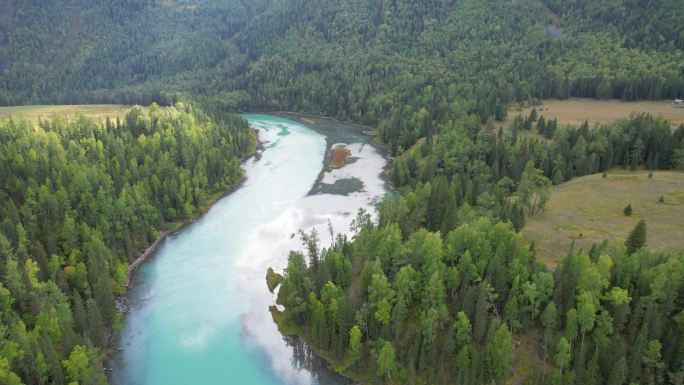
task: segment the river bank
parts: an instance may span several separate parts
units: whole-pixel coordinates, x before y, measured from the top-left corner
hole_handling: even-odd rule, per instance
[[[134,284],[135,278],[135,273],[139,267],[151,257],[157,250],[162,242],[169,236],[183,230],[183,228],[193,223],[206,213],[208,209],[221,199],[238,189],[246,179],[244,175],[236,185],[225,191],[218,192],[211,194],[203,204],[201,204],[196,213],[184,220],[170,223],[159,230],[159,234],[155,240],[147,247],[143,253],[130,264],[128,268],[127,275],[126,292]],[[253,157],[257,156],[257,152],[255,152],[242,162],[244,162]]]
[[[254,150],[243,157],[240,161],[241,167],[243,171],[243,175],[237,183],[226,190],[214,192],[207,197],[206,201],[200,204],[197,210],[193,215],[186,219],[174,222],[168,222],[159,229],[159,234],[151,244],[132,262],[128,265],[124,295],[115,298],[115,306],[120,313],[126,313],[130,307],[130,302],[127,298],[128,292],[134,283],[136,270],[156,252],[160,245],[167,237],[180,231],[185,227],[193,223],[203,215],[217,202],[240,188],[246,179],[243,166],[248,161],[253,158],[258,160],[261,154],[264,150],[264,143],[260,140],[258,130],[252,129],[255,135],[256,143]]]
[[[273,112],[269,114],[297,121],[308,126],[326,137],[326,152],[324,165],[309,195],[326,194],[337,194],[346,195],[347,191],[360,190],[352,183],[347,183],[346,187],[337,188],[333,186],[346,179],[338,180],[334,184],[326,183],[327,176],[354,163],[357,159],[356,155],[359,148],[354,148],[353,144],[359,142],[372,147],[379,152],[386,162],[382,169],[381,178],[385,184],[385,189],[392,194],[394,189],[389,181],[388,171],[391,167],[391,156],[384,146],[378,147],[375,142],[376,137],[370,133],[371,128],[316,115],[282,112]],[[340,359],[326,351],[320,350],[309,340],[309,336],[306,330],[296,325],[286,322],[284,315],[286,311],[279,311],[282,304],[277,295],[273,305],[269,306],[269,311],[274,322],[283,336],[297,340],[315,355],[326,362],[327,367],[355,384],[377,385],[375,374],[367,370],[363,371],[350,370],[344,358]],[[336,152],[344,152],[344,158],[340,163],[335,163],[340,157]],[[324,242],[320,243],[325,246]]]
[[[277,308],[284,305],[277,299],[276,304],[269,307],[269,311],[280,332],[283,336],[298,340],[303,344],[315,355],[324,361],[329,369],[349,380],[355,385],[381,385],[377,381],[373,373],[369,371],[362,372],[351,370],[345,361],[345,357],[339,358],[327,351],[322,350],[316,347],[309,339],[309,334],[305,328],[287,321],[285,316],[286,310],[281,311]]]

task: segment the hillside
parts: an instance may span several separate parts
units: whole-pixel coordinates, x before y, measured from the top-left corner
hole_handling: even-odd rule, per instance
[[[254,0],[243,2],[238,0],[220,1],[159,1],[155,0],[106,2],[87,0],[44,1],[38,0],[10,0],[0,4],[0,105],[101,103],[140,104],[148,105],[153,101],[163,104],[169,104],[176,100],[175,93],[182,90],[174,79],[204,71],[232,58],[234,49],[228,40],[270,1]]]
[[[462,113],[477,113],[483,121],[490,116],[504,118],[507,102],[553,97],[615,97],[627,100],[673,98],[684,95],[684,52],[679,48],[682,14],[659,18],[645,17],[631,25],[618,28],[607,22],[600,26],[590,22],[598,11],[579,1],[557,8],[565,32],[562,40],[546,35],[545,26],[550,20],[547,8],[535,0],[478,2],[445,0],[416,3],[411,1],[300,1],[154,1],[117,3],[116,7],[85,0],[27,2],[14,0],[3,6],[0,46],[0,104],[79,103],[170,103],[182,95],[192,95],[219,109],[269,109],[319,113],[379,126],[391,148],[407,148],[422,132],[412,132],[405,122],[420,121],[426,113],[432,126],[442,124]],[[626,30],[645,35],[654,28],[661,29],[657,43],[636,44],[623,38]],[[649,13],[671,15],[672,2],[649,2]],[[623,12],[640,15],[642,6],[633,0],[619,0]],[[592,8],[584,13],[570,12],[574,9]],[[399,135],[404,143],[394,143]]]

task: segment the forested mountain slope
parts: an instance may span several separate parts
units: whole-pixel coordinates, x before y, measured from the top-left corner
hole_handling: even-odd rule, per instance
[[[401,116],[400,122],[416,118],[424,107],[433,121],[442,123],[458,113],[477,112],[483,119],[504,114],[506,102],[531,98],[575,96],[660,99],[683,96],[682,14],[678,2],[622,0],[600,5],[587,1],[562,2],[445,0],[425,2],[376,0],[370,1],[193,1],[160,1],[103,3],[85,0],[53,1],[8,1],[0,10],[0,71],[0,103],[9,104],[47,102],[171,102],[179,92],[211,99],[219,106],[235,108],[293,109],[342,117],[373,124]],[[560,14],[566,37],[561,41],[547,36],[543,28],[551,19],[549,8]]]
[[[269,1],[158,1],[154,0],[109,2],[93,0],[42,1],[38,0],[9,0],[0,4],[0,104],[48,103],[55,104],[110,102],[116,100],[125,100],[127,104],[173,103],[171,92],[179,89],[172,80],[177,76],[206,70],[224,61],[232,61],[231,44],[227,41],[257,14]]]
[[[637,47],[647,50],[669,51],[675,48],[684,49],[684,27],[682,23],[684,16],[681,12],[681,3],[675,0],[616,0],[599,2],[584,0],[543,0],[542,2],[559,15],[564,20],[563,24],[575,33],[588,32],[596,33],[608,30],[627,48]]]

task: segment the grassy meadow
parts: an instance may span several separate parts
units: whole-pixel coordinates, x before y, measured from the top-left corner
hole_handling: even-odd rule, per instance
[[[588,251],[593,243],[599,243],[606,239],[610,241],[623,241],[639,220],[644,219],[647,225],[647,248],[654,250],[663,249],[676,251],[684,248],[684,178],[684,173],[665,171],[655,171],[651,180],[647,171],[612,170],[605,179],[599,174],[577,178],[552,188],[552,194],[546,210],[532,218],[528,218],[523,233],[527,239],[534,240],[538,256],[550,266],[555,267],[569,249],[574,239],[576,249],[580,248]],[[629,204],[633,205],[633,213],[631,217],[624,216],[623,209]],[[657,202],[662,194],[665,203]]]
[[[0,121],[8,119],[11,117],[17,118],[22,117],[35,123],[42,119],[50,118],[56,115],[65,117],[67,119],[72,119],[81,114],[89,118],[97,120],[102,120],[109,116],[112,119],[123,118],[128,110],[130,110],[131,106],[123,105],[28,105],[24,106],[0,107]]]
[[[608,123],[620,118],[625,118],[636,112],[644,112],[670,120],[673,129],[684,123],[684,108],[674,106],[671,101],[649,101],[623,102],[619,100],[602,100],[578,98],[572,98],[565,100],[544,100],[541,105],[521,109],[517,106],[511,107],[508,112],[508,121],[512,121],[517,114],[529,115],[532,108],[536,108],[539,114],[549,118],[557,118],[559,125],[569,124],[579,126],[587,119],[592,127],[597,123]]]

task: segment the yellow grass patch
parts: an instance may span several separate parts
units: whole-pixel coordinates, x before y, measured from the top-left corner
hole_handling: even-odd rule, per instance
[[[653,178],[649,180],[647,171],[631,171],[614,170],[604,179],[601,174],[597,174],[574,179],[566,183],[553,187],[550,201],[546,210],[532,218],[528,218],[523,233],[528,240],[534,240],[538,256],[550,266],[554,268],[567,253],[574,239],[576,249],[580,248],[588,251],[593,243],[600,243],[605,239],[622,242],[641,218],[647,221],[647,247],[652,250],[662,249],[676,251],[684,249],[684,238],[682,231],[684,227],[684,173],[665,171],[653,171]],[[624,216],[623,210],[628,204],[632,205],[634,211],[631,217]],[[664,203],[658,203],[661,194],[664,198]]]
[[[123,119],[125,115],[131,108],[131,106],[123,105],[30,105],[27,106],[0,107],[0,121],[13,117],[17,118],[22,117],[32,122],[36,123],[41,119],[47,119],[56,116],[61,116],[69,119],[73,119],[80,114],[82,114],[89,118],[96,120],[104,120],[107,116],[114,120],[117,118]]]
[[[547,119],[557,118],[559,125],[569,124],[578,126],[587,120],[592,127],[597,123],[605,124],[620,118],[628,117],[633,113],[644,112],[667,119],[672,123],[672,127],[675,128],[684,123],[684,108],[674,106],[671,101],[649,101],[623,102],[619,100],[601,100],[578,98],[573,98],[566,100],[544,100],[542,105],[521,109],[517,106],[513,106],[508,110],[508,123],[518,114],[528,115],[534,107],[538,110],[538,115],[543,116]]]

